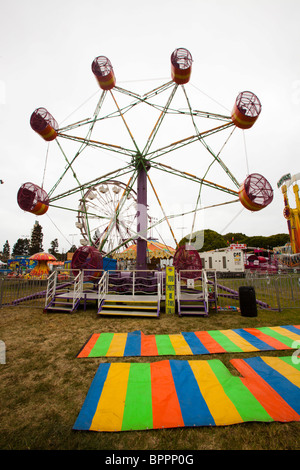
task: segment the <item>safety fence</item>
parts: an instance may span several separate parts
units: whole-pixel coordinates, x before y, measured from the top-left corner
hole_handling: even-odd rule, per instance
[[[257,304],[257,308],[272,310],[282,311],[283,309],[300,308],[300,279],[299,275],[277,275],[273,276],[242,278],[225,278],[217,279],[217,294],[219,307],[224,309],[239,306],[239,288],[243,286],[254,287],[256,299]]]
[[[216,293],[218,308],[225,310],[239,307],[239,287],[244,286],[254,287],[258,308],[280,311],[284,309],[300,308],[300,274],[292,274],[239,278],[216,278],[208,271],[207,282],[207,289]],[[0,281],[0,308],[6,306],[16,306],[44,308],[47,291],[47,279],[21,278],[2,277]],[[164,271],[152,272],[142,277],[138,272],[124,272],[116,272],[109,276],[108,290],[119,292],[120,294],[129,292],[136,293],[144,292],[145,296],[152,291],[157,291],[157,286],[160,285],[160,291],[163,299],[165,284]],[[56,290],[63,289],[72,291],[74,286],[75,273],[65,271],[57,274]],[[91,292],[98,289],[99,277],[93,278],[93,274],[90,269],[83,277],[83,289]],[[193,284],[193,289],[202,287],[202,277]],[[182,279],[180,284],[186,286],[192,282],[188,279]]]

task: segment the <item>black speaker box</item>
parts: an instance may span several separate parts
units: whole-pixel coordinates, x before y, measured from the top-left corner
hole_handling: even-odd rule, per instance
[[[257,308],[255,290],[253,287],[249,286],[241,286],[239,289],[239,298],[241,314],[242,316],[251,317],[256,317],[257,315]]]

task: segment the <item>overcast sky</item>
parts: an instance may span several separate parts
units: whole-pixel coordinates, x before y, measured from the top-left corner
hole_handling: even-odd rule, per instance
[[[36,219],[43,226],[44,249],[49,250],[51,240],[58,238],[60,249],[68,250],[72,242],[78,245],[81,235],[75,226],[76,212],[52,208],[43,216],[38,217],[20,210],[16,200],[19,187],[29,181],[50,190],[63,173],[66,162],[56,142],[47,143],[31,129],[29,122],[31,114],[37,107],[46,107],[61,126],[92,116],[101,92],[91,71],[91,64],[94,58],[101,55],[108,57],[113,66],[118,86],[142,94],[171,80],[170,56],[176,48],[185,47],[193,56],[192,76],[185,89],[193,109],[229,115],[239,92],[249,90],[257,95],[262,105],[262,111],[255,125],[247,131],[236,129],[219,156],[241,184],[249,173],[260,173],[270,182],[274,191],[274,199],[270,206],[258,213],[251,213],[237,203],[203,211],[197,215],[195,229],[209,228],[220,233],[242,232],[248,235],[269,235],[288,232],[283,214],[283,197],[276,183],[286,173],[299,174],[300,117],[299,0],[184,0],[153,0],[149,2],[134,0],[108,2],[100,0],[54,0],[47,4],[34,0],[5,2],[1,0],[0,55],[0,177],[4,182],[0,187],[0,250],[8,239],[11,249],[18,238],[29,237]],[[199,188],[191,182],[150,169],[149,173],[166,214],[178,214],[194,209]],[[127,164],[128,158],[112,152],[87,149],[81,154],[76,173],[79,181],[83,183]],[[159,158],[160,162],[202,177],[212,160],[199,142]],[[142,148],[157,119],[147,105],[142,105],[136,114],[128,114],[128,125]],[[191,119],[180,120],[174,117],[162,123],[154,145],[166,144],[193,134]],[[110,120],[94,131],[93,138],[118,145],[122,144],[117,121]],[[229,201],[234,198],[203,187],[201,205],[206,206]],[[173,218],[172,225],[177,240],[190,231],[192,218],[186,216]],[[207,180],[236,189],[217,164],[213,164],[207,175]],[[228,131],[206,140],[216,154],[220,151],[229,135]],[[154,218],[163,216],[149,187],[149,212]],[[184,109],[188,106],[181,90],[177,89],[174,106]],[[60,139],[68,158],[72,158],[78,147]],[[62,183],[61,190],[71,189],[76,184],[70,175]],[[215,127],[216,121],[206,120],[199,122],[199,128],[205,130]],[[167,228],[159,227],[165,241],[175,246]],[[167,102],[170,90],[156,98],[161,105]],[[104,110],[116,109],[109,95],[106,99]],[[115,92],[115,97],[123,104],[128,97]],[[76,197],[72,202],[60,201],[62,205],[77,207]],[[294,206],[292,194],[289,202]]]

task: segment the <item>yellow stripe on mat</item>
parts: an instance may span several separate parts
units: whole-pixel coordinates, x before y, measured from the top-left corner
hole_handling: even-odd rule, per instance
[[[122,357],[124,354],[125,347],[127,339],[127,333],[115,333],[113,337],[109,348],[106,354],[107,357],[111,356]]]
[[[299,334],[297,334],[288,330],[283,327],[270,327],[270,329],[286,337],[296,341],[299,341],[300,337],[299,338]]]
[[[289,364],[279,358],[273,357],[262,357],[262,360],[268,365],[274,369],[283,376],[296,386],[300,388],[300,371],[295,368]]]
[[[170,334],[169,337],[172,345],[176,353],[176,355],[193,355],[193,354],[183,335],[179,334],[175,335]]]
[[[226,337],[232,341],[235,345],[239,347],[245,352],[250,352],[261,351],[243,338],[237,333],[231,330],[220,330]]]
[[[235,406],[225,393],[223,388],[207,361],[188,361],[196,379],[201,393],[212,415],[216,425],[220,425],[235,424],[243,421]]]
[[[89,430],[98,431],[121,431],[122,425],[125,401],[126,397],[127,387],[130,365],[129,363],[120,363],[118,364],[112,363],[108,372],[107,378],[104,384],[102,392]]]

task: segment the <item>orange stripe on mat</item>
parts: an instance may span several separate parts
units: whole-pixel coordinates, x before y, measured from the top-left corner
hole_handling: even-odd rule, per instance
[[[83,348],[80,352],[77,357],[79,358],[82,357],[88,357],[95,344],[99,338],[100,336],[100,334],[93,334],[90,339]]]
[[[259,330],[254,328],[244,328],[244,330],[263,341],[270,346],[276,348],[274,349],[280,350],[291,349],[291,348],[272,337],[268,335],[267,335]]]
[[[141,332],[141,356],[158,356],[158,352],[156,342],[155,335],[145,335]]]
[[[153,427],[154,429],[166,427],[164,428],[180,427],[184,426],[184,424],[178,399],[169,361],[165,360],[166,361],[155,362],[150,364],[151,372],[152,400]]]
[[[213,339],[206,331],[197,331],[199,332],[195,332],[195,334],[199,339],[205,348],[211,353],[223,353],[228,352]]]
[[[293,421],[299,421],[300,416],[290,407],[286,401],[282,399],[280,395],[258,374],[242,359],[234,359],[230,361],[233,365],[244,377],[241,378],[242,381],[249,390],[261,404],[269,415],[276,421],[286,422]]]

